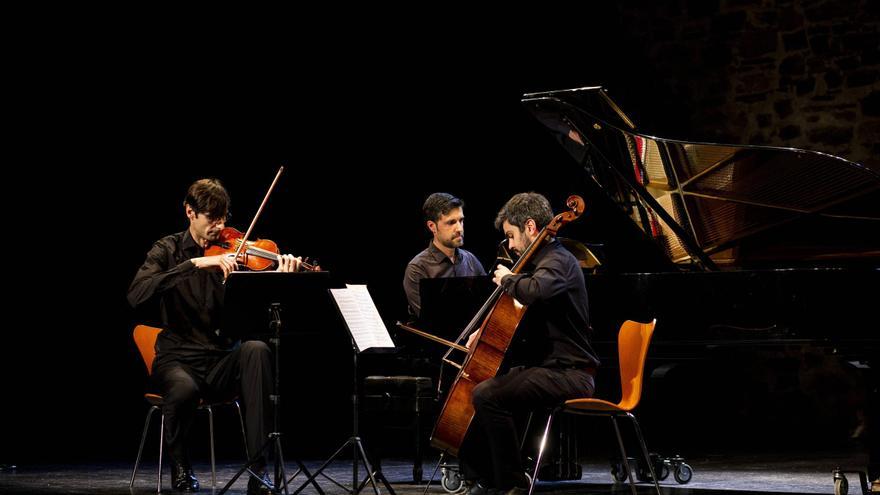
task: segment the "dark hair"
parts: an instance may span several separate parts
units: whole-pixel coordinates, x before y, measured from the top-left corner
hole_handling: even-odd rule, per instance
[[[200,213],[207,214],[211,219],[229,218],[230,199],[228,193],[220,181],[214,178],[206,178],[195,181],[188,189],[184,202],[184,204],[188,204],[197,214]]]
[[[527,220],[532,219],[534,220],[538,229],[545,227],[553,218],[553,213],[548,200],[543,195],[532,192],[526,192],[514,195],[502,208],[498,213],[495,222],[495,227],[500,230],[503,230],[503,222],[505,221],[518,228],[522,231]]]
[[[452,209],[459,208],[463,208],[464,202],[460,199],[448,193],[437,192],[430,195],[426,200],[422,208],[425,220],[436,222],[441,216],[449,213]]]

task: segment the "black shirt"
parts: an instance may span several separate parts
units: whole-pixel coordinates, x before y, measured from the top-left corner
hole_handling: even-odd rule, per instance
[[[134,278],[128,290],[128,301],[135,309],[155,297],[159,298],[159,309],[164,330],[157,340],[157,359],[173,357],[193,365],[199,365],[204,358],[214,359],[218,356],[226,353],[232,343],[218,335],[224,291],[222,271],[197,269],[190,259],[203,256],[205,252],[195,241],[188,230],[161,239],[154,244]]]
[[[554,238],[540,250],[529,262],[534,268],[532,272],[509,275],[502,280],[502,286],[506,292],[528,307],[520,326],[519,334],[527,344],[529,364],[552,368],[596,368],[600,364],[590,343],[591,329],[589,321],[587,293],[583,273],[575,257]]]
[[[409,304],[409,309],[412,316],[419,316],[421,309],[419,289],[419,283],[422,278],[429,278],[461,277],[468,276],[482,276],[487,274],[476,256],[462,248],[456,248],[453,255],[454,261],[448,257],[434,244],[432,239],[427,248],[414,257],[407,265],[404,276],[403,285]]]

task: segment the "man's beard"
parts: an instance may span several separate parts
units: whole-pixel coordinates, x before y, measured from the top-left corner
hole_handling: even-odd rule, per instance
[[[463,243],[463,236],[461,236],[451,239],[444,243],[445,246],[449,248],[455,248],[459,247],[464,244]]]

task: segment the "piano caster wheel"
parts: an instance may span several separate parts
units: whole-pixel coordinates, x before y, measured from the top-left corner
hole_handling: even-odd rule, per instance
[[[685,463],[681,463],[676,466],[673,474],[675,479],[677,483],[682,484],[687,484],[692,478],[693,474],[693,470],[689,465]]]
[[[669,477],[670,471],[669,465],[667,463],[663,463],[661,467],[660,468],[658,475],[658,481],[663,481]]]
[[[633,463],[634,461],[636,468],[636,479],[640,482],[653,482],[653,478],[651,472],[652,468],[659,482],[668,477],[669,469],[666,465],[667,460],[655,453],[649,454],[651,466],[647,465],[641,457],[637,459],[629,458],[629,462]]]
[[[834,495],[848,495],[848,482],[846,478],[843,474],[840,474],[839,477],[835,477],[834,482]]]
[[[628,477],[624,464],[621,461],[616,463],[612,464],[611,474],[613,479],[617,482],[625,482]]]
[[[848,480],[844,473],[857,474],[859,479],[859,484],[855,486],[860,487],[860,494],[865,495],[875,492],[873,489],[873,484],[868,478],[866,471],[858,470],[843,470],[839,467],[832,470],[834,485],[834,495],[848,495],[849,485]]]
[[[456,493],[463,489],[463,481],[457,470],[449,469],[445,467],[441,469],[442,473],[441,478],[441,485],[444,490],[449,493]]]

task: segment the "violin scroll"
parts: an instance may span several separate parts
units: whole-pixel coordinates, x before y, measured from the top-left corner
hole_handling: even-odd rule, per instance
[[[555,236],[559,228],[570,222],[575,220],[581,216],[585,209],[585,203],[582,197],[575,195],[570,195],[566,201],[566,206],[569,210],[559,214],[554,217],[549,224],[545,227],[549,234]]]

